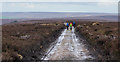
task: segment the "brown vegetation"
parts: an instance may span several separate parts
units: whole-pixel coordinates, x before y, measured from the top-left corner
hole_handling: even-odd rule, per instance
[[[118,43],[119,45],[118,40],[118,23],[116,22],[75,22],[77,23],[76,32],[80,34],[78,35],[81,35],[85,37],[88,41],[88,43],[94,47],[96,51],[98,51],[103,58],[106,59],[112,60],[115,59],[113,60],[118,59],[120,59],[120,49],[118,47]]]
[[[60,34],[60,32],[64,29],[63,25],[64,27],[63,23],[58,22],[58,23],[53,22],[55,23],[50,22],[52,23],[49,22],[49,24],[47,23],[32,23],[28,24],[30,23],[22,24],[14,24],[4,25],[2,26],[3,30],[2,31],[3,35],[1,36],[3,36],[2,40],[3,38],[2,45],[2,52],[3,58],[2,56],[3,61],[6,60],[10,61],[23,60],[40,60],[42,56],[43,56],[46,51],[46,47],[47,49],[50,45],[50,43],[54,42]]]

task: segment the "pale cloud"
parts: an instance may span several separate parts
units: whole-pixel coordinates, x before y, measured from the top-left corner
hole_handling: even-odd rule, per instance
[[[118,7],[117,8],[117,3],[111,2],[107,3],[109,2],[103,2],[105,3],[101,2],[96,2],[92,3],[86,2],[82,3],[78,2],[80,3],[31,3],[33,2],[29,3],[31,2],[27,3],[29,2],[25,3],[23,2],[19,3],[15,3],[14,2],[10,3],[3,3],[3,7],[2,5],[4,11],[2,12],[99,12],[103,13],[101,12],[108,13],[117,13]]]
[[[119,0],[0,0],[0,2],[119,2]]]
[[[35,6],[36,5],[29,3],[25,3],[27,4],[22,4],[22,6],[24,6],[28,8],[34,8]]]
[[[2,3],[0,3],[0,12],[2,12]],[[1,15],[1,14],[0,13],[0,15]]]
[[[119,0],[99,0],[99,2],[119,2]]]
[[[102,6],[100,5],[105,6],[109,6],[113,5],[118,6],[118,3],[114,2],[98,2],[98,5]]]

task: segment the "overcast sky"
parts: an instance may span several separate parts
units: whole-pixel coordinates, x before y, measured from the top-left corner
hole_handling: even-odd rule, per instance
[[[117,13],[118,11],[118,1],[120,0],[2,0],[2,1],[0,0],[1,1],[0,5],[1,3],[0,7],[2,8],[2,11],[0,9],[0,12],[92,12],[105,13]],[[58,2],[56,3],[47,3],[49,2]],[[59,3],[61,2],[67,2],[65,3]],[[72,3],[67,3],[70,2]]]
[[[120,0],[0,0],[2,2],[118,2]]]

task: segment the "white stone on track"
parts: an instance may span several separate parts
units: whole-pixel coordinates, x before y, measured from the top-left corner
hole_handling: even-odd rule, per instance
[[[90,55],[89,54],[89,50],[88,52],[87,48],[85,48],[83,44],[79,42],[81,41],[77,38],[76,37],[75,33],[74,32],[74,27],[72,30],[68,30],[66,29],[62,32],[61,36],[55,41],[57,42],[55,46],[51,46],[48,51],[47,56],[46,55],[43,59],[42,57],[42,60],[81,60],[92,59],[96,59]]]

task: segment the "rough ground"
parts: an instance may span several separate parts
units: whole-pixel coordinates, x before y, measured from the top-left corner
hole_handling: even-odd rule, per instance
[[[60,23],[56,23],[50,22],[52,23],[47,24],[49,23],[33,23],[29,24],[31,23],[23,24],[15,24],[3,25],[2,28],[3,28],[2,31],[3,35],[2,33],[2,60],[4,61],[8,61],[8,62],[10,61],[13,62],[11,61],[15,62],[17,60],[24,60],[22,61],[29,60],[27,61],[36,60],[40,60],[40,59],[44,54],[46,50],[52,42],[54,42],[60,35],[64,28],[62,24]]]
[[[116,60],[120,59],[120,47],[119,49],[120,42],[117,41],[119,41],[119,37],[118,39],[120,33],[118,31],[118,23],[116,22],[80,22],[78,21],[77,23],[75,33],[76,31],[78,35],[80,35],[84,36],[85,40],[86,38],[88,42],[94,49],[94,50],[98,51],[99,54],[100,52],[99,58],[102,58],[108,60]]]
[[[92,56],[90,51],[84,46],[85,45],[81,43],[83,42],[80,42],[85,40],[76,38],[76,36],[74,32],[74,29],[70,30],[65,29],[62,33],[60,37],[59,36],[58,40],[55,41],[57,42],[55,46],[51,46],[48,51],[49,52],[45,54],[47,55],[43,57],[42,60],[91,60],[96,58]]]
[[[95,22],[82,22],[78,20],[77,22],[76,20],[76,29],[74,34],[74,29],[71,31],[69,31],[65,29],[62,34],[61,33],[61,32],[64,28],[63,23],[58,22],[58,21],[54,23],[50,21],[44,21],[40,23],[36,22],[37,23],[23,23],[8,25],[3,25],[2,28],[2,59],[5,60],[12,60],[13,62],[16,60],[30,60],[28,61],[36,60],[40,60],[41,58],[44,60],[90,60],[95,59],[97,58],[93,55],[98,55],[92,51],[88,48],[95,48],[93,49],[99,53],[100,53],[99,58],[102,57],[102,58],[107,57],[105,58],[109,60],[112,59],[116,59],[117,57],[120,58],[120,49],[118,45],[120,45],[120,41],[118,44],[118,28],[117,24],[119,23],[110,22],[112,23],[104,22],[97,23]],[[80,37],[77,37],[77,35],[84,36],[86,40]],[[88,46],[88,44],[84,44],[84,42],[88,42],[91,47]],[[60,33],[61,35],[59,38]],[[45,54],[46,52],[46,56]]]

